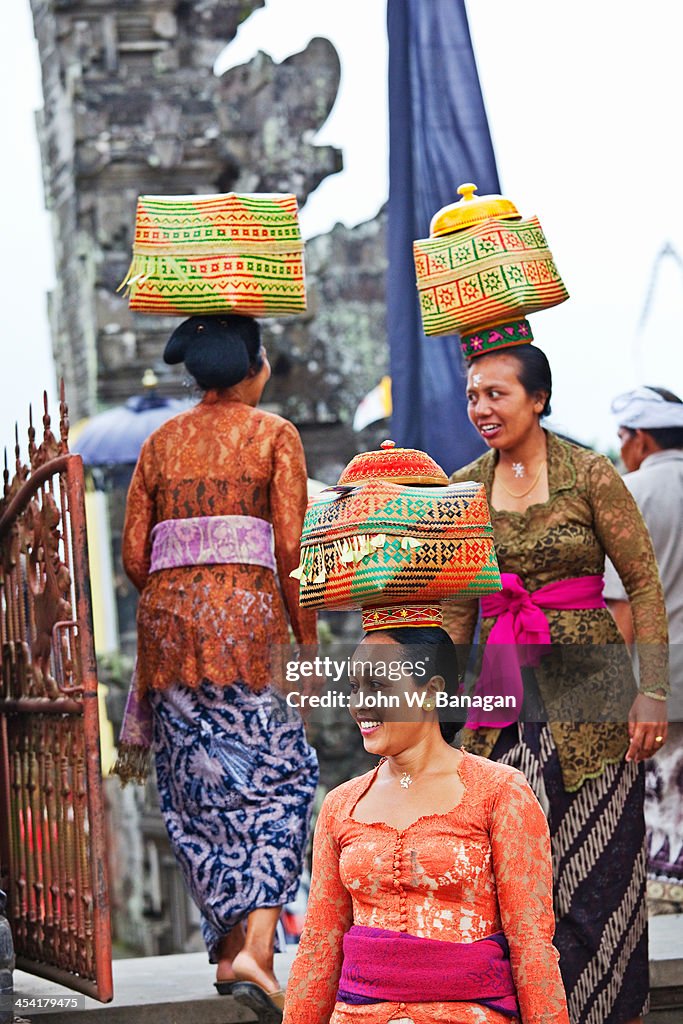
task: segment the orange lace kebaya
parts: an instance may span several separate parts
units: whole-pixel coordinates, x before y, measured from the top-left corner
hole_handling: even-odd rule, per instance
[[[427,990],[423,1002],[350,1005],[336,1000],[343,957],[343,937],[352,924],[456,943],[469,943],[503,931],[509,945],[511,966],[523,1024],[570,1024],[553,939],[552,880],[548,826],[541,808],[521,772],[465,752],[458,771],[465,790],[459,803],[450,812],[423,816],[401,832],[382,822],[363,823],[354,819],[354,808],[374,781],[377,769],[332,791],[324,801],[315,832],[312,881],[306,923],[288,984],[284,1024],[385,1024],[406,1019],[418,1024],[511,1024],[512,1017],[474,1002],[430,1002]]]

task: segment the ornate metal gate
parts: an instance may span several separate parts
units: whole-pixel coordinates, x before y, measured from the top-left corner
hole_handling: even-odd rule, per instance
[[[11,480],[5,451],[4,496],[0,501],[0,638],[2,657],[0,692],[0,885],[9,895],[9,912],[19,968],[51,979],[105,1002],[112,999],[111,943],[97,700],[97,681],[93,645],[85,518],[82,458],[68,452],[68,419],[62,384],[59,440],[52,434],[46,396],[40,445],[31,419],[28,432],[28,466],[22,462],[17,432],[14,473]]]

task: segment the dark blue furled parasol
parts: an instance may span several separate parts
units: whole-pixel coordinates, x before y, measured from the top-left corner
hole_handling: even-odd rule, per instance
[[[86,467],[117,467],[136,463],[143,443],[150,434],[170,418],[192,407],[196,401],[161,396],[152,387],[143,394],[131,397],[123,404],[88,419],[81,430],[75,429],[76,438],[71,441],[71,450],[81,455]]]

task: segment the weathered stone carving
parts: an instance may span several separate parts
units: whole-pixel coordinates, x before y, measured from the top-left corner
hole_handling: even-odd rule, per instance
[[[339,83],[339,60],[329,41],[315,38],[304,51],[276,64],[264,54],[218,78],[212,73],[215,59],[240,25],[264,0],[30,0],[42,66],[44,106],[38,117],[47,203],[53,215],[57,284],[50,298],[50,318],[58,373],[65,378],[74,421],[137,393],[144,368],[155,367],[163,393],[183,394],[182,372],[161,363],[162,348],[177,319],[132,315],[116,289],[130,262],[136,197],[140,193],[189,193],[218,191],[295,191],[301,206],[324,177],[341,169],[341,155],[333,148],[314,146],[312,139],[331,111]],[[264,322],[264,333],[274,372],[264,398],[267,406],[291,418],[301,428],[311,475],[332,482],[355,451],[382,439],[372,427],[357,439],[349,426],[356,404],[386,371],[384,290],[385,215],[351,229],[341,225],[308,243],[306,256],[309,309],[304,316]],[[141,917],[140,850],[131,848],[130,865],[113,884],[136,895],[125,903],[129,922],[117,925],[120,937],[148,953],[177,951],[179,934],[190,949],[193,931],[176,871],[153,910],[156,931]],[[318,734],[326,785],[334,785],[368,764],[351,719],[347,726],[321,721]],[[154,799],[141,819],[141,847],[157,850],[166,842]],[[112,496],[115,552],[122,522],[123,491],[118,487]],[[119,601],[120,628],[132,645],[135,619],[123,620]],[[122,803],[111,815],[136,813]],[[121,574],[116,589],[125,590],[127,583]]]
[[[105,4],[100,0],[31,0],[43,74],[44,108],[38,119],[48,206],[53,212],[58,282],[49,303],[58,374],[63,375],[76,419],[135,392],[144,367],[157,362],[175,319],[131,315],[116,289],[129,264],[136,198],[139,193],[195,193],[232,190],[295,191],[301,203],[326,175],[341,169],[340,153],[329,147],[316,147],[310,140],[329,114],[336,96],[340,71],[335,49],[326,39],[313,39],[306,50],[276,65],[265,54],[217,79],[212,70],[216,57],[234,36],[240,22],[263,4],[263,0],[204,0],[178,3],[173,0]],[[169,391],[178,389],[177,378],[168,377]]]

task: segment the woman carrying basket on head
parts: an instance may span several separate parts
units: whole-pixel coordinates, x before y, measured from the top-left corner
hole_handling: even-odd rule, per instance
[[[198,405],[166,422],[144,443],[129,492],[123,542],[124,567],[141,593],[138,617],[138,694],[152,704],[153,742],[161,807],[171,844],[202,917],[202,930],[211,962],[217,964],[217,988],[276,1015],[283,998],[273,971],[274,936],[281,907],[296,894],[318,772],[315,753],[307,743],[301,720],[283,711],[272,685],[283,649],[288,643],[288,619],[299,644],[314,644],[317,636],[315,613],[299,609],[296,584],[288,577],[299,558],[299,537],[307,499],[305,458],[299,435],[291,422],[257,408],[270,371],[256,321],[239,315],[193,316],[174,332],[163,355],[167,363],[183,362],[205,395]]]

